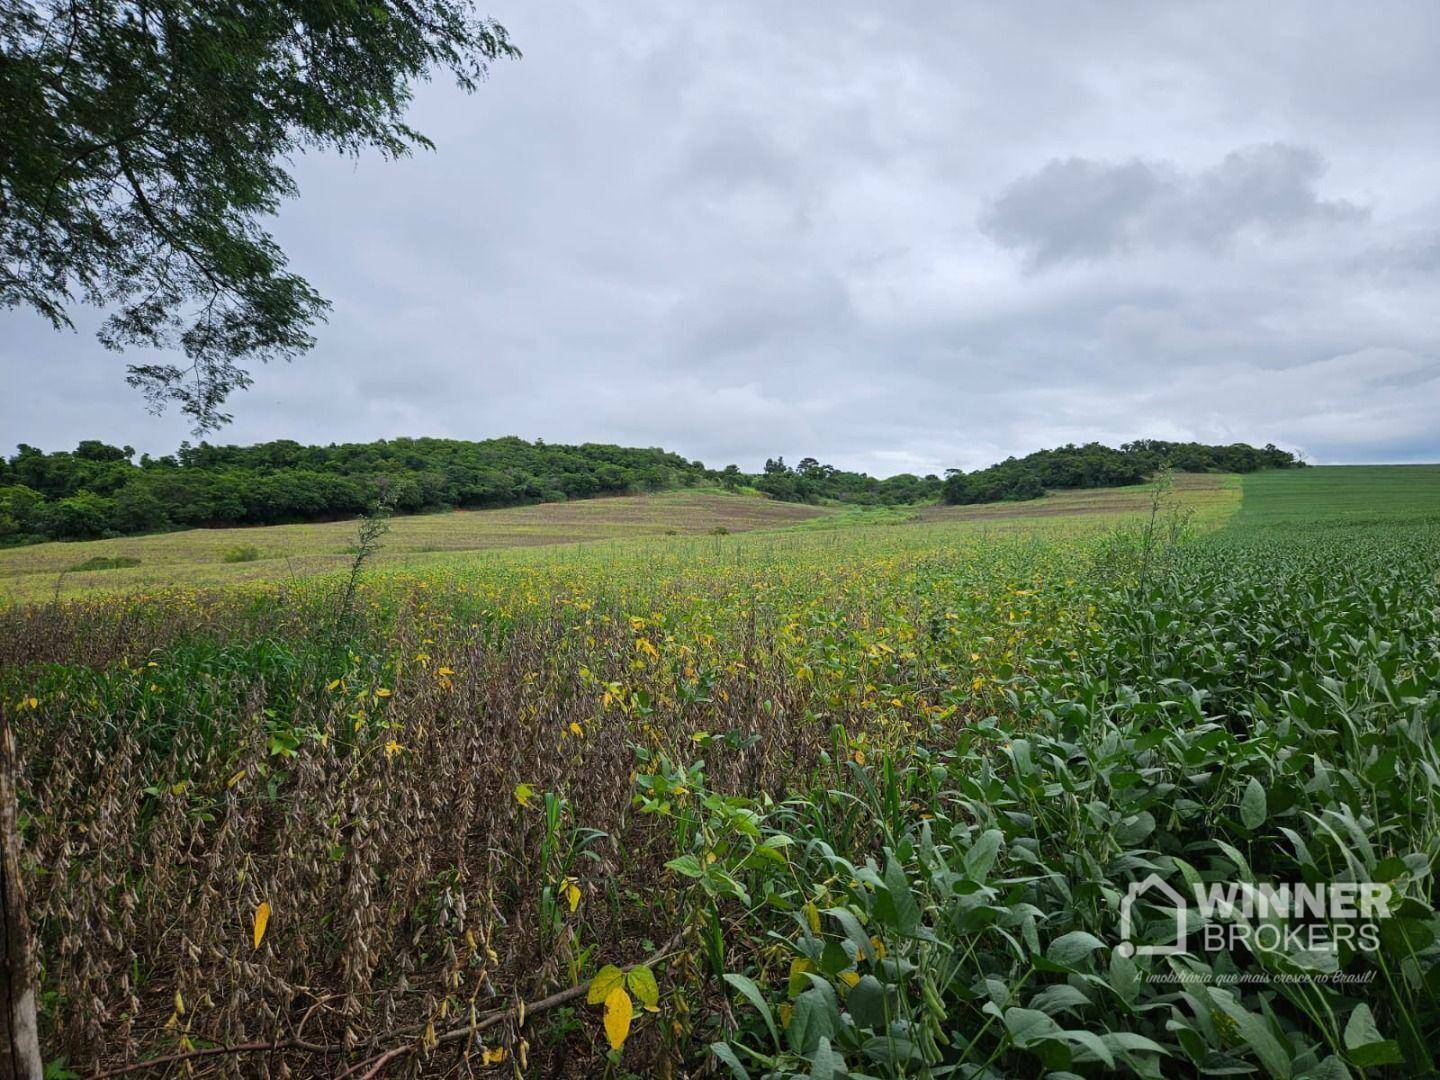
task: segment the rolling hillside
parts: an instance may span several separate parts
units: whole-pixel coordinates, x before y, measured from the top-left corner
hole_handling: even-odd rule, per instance
[[[35,600],[59,592],[65,595],[96,590],[129,590],[150,585],[179,583],[212,584],[261,579],[284,579],[340,569],[349,563],[356,532],[355,520],[319,523],[184,531],[83,542],[54,542],[0,551],[0,594],[11,600]],[[686,490],[648,495],[621,496],[484,511],[459,511],[394,517],[378,563],[432,554],[658,537],[701,535],[782,527],[822,517],[832,512],[823,508],[713,491]],[[76,570],[94,559],[138,559],[137,565],[102,570]]]

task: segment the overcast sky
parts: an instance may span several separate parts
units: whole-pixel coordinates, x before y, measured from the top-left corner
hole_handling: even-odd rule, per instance
[[[235,422],[211,441],[340,441],[406,435],[536,438],[664,446],[715,466],[808,456],[882,475],[971,467],[1060,442],[1151,437],[1283,444],[1318,462],[1440,460],[1440,3],[815,3],[523,2],[491,10],[525,52],[469,96],[439,83],[421,89],[410,118],[438,147],[403,163],[311,157],[296,164],[302,194],[273,224],[293,264],[335,304],[314,351],[296,362],[258,369],[254,388],[231,399]],[[90,436],[163,453],[188,435],[183,417],[151,417],[124,381],[124,361],[94,341],[98,317],[78,313],[79,332],[57,334],[28,313],[0,311],[0,437],[60,450]]]

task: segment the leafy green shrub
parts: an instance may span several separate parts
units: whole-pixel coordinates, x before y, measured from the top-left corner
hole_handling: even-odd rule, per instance
[[[261,550],[258,546],[251,544],[233,546],[222,553],[222,561],[229,563],[237,563],[257,561],[263,556]]]

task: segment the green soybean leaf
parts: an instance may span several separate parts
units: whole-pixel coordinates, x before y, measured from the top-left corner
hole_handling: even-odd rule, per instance
[[[1404,1064],[1404,1057],[1395,1041],[1385,1039],[1379,1030],[1370,1007],[1362,1002],[1354,1008],[1346,1024],[1344,1038],[1347,1054],[1351,1062],[1363,1068],[1367,1068],[1389,1064]]]
[[[875,976],[866,974],[851,988],[846,996],[846,1004],[856,1027],[883,1031],[888,1021],[886,1006],[886,991],[884,986]]]
[[[1061,1011],[1090,1006],[1090,1001],[1083,992],[1068,984],[1058,983],[1045,988],[1029,1000],[1028,1007],[1040,1010],[1052,1016]]]
[[[828,1036],[821,1036],[811,1060],[810,1080],[833,1080],[843,1074],[844,1063],[842,1058],[834,1052]]]
[[[813,988],[799,995],[794,1004],[794,1009],[786,1033],[791,1049],[795,1052],[803,1055],[812,1053],[818,1046],[820,1039],[834,1036],[839,1026],[839,1015],[837,1006],[833,999],[818,988]]]
[[[824,913],[834,917],[840,924],[846,936],[855,946],[857,960],[874,956],[874,949],[869,936],[865,932],[854,913],[843,907],[826,908]]]
[[[724,980],[743,995],[760,1013],[772,1037],[776,1048],[780,1048],[780,1040],[772,1012],[761,991],[752,979],[738,973],[725,973]]]
[[[1264,1018],[1247,1010],[1227,994],[1216,991],[1215,999],[1222,1009],[1237,1025],[1241,1038],[1254,1052],[1269,1075],[1282,1080],[1288,1080],[1292,1075],[1290,1055],[1271,1030]]]
[[[891,853],[887,859],[883,879],[884,887],[885,913],[903,935],[909,933],[921,922],[921,912],[908,883],[903,867]],[[877,911],[882,907],[877,896]]]
[[[1023,1048],[1045,1039],[1058,1035],[1062,1029],[1048,1014],[1037,1010],[1022,1008],[1010,1008],[1003,1011],[1003,1021],[1006,1028],[1015,1044]]]
[[[1253,831],[1259,828],[1264,822],[1267,816],[1267,802],[1264,788],[1257,779],[1252,777],[1247,784],[1240,803],[1240,819],[1246,829]]]
[[[1046,953],[1046,958],[1057,964],[1073,967],[1082,961],[1094,950],[1103,947],[1104,943],[1095,936],[1084,931],[1073,931],[1058,938],[1051,943]]]
[[[734,1080],[750,1080],[750,1075],[728,1044],[721,1042],[710,1043],[709,1049],[712,1054],[729,1068]]]
[[[991,829],[982,834],[964,855],[964,865],[967,876],[973,880],[983,882],[996,859],[1004,836],[999,829]]]

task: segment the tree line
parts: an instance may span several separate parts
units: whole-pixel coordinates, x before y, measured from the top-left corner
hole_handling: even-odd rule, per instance
[[[768,459],[761,473],[747,474],[732,464],[718,471],[659,448],[639,449],[600,444],[564,445],[507,437],[474,442],[426,437],[309,447],[289,439],[243,446],[183,443],[176,454],[154,457],[92,439],[80,442],[74,451],[45,452],[23,443],[9,459],[0,459],[0,544],[91,539],[172,529],[319,521],[354,516],[373,506],[382,494],[398,513],[462,508],[481,509],[709,484],[758,492],[782,501],[887,506],[932,502],[967,503],[1036,498],[1048,490],[1141,483],[1163,464],[1184,471],[1245,472],[1303,464],[1292,454],[1274,447],[1222,446],[1142,440],[1114,449],[1096,443],[1046,450],[969,473],[951,469],[945,478],[904,474],[881,479],[804,458],[793,468],[780,457]]]
[[[783,456],[766,460],[762,473],[745,478],[749,487],[782,501],[817,503],[831,501],[857,505],[893,506],[935,501],[941,494],[942,482],[937,475],[922,477],[911,474],[901,474],[881,480],[863,473],[841,470],[810,457],[803,458],[795,467],[786,466]],[[720,476],[733,479],[741,476],[735,466],[729,466]]]
[[[491,508],[692,485],[707,478],[704,466],[660,449],[635,449],[601,444],[555,445],[508,437],[475,442],[431,438],[382,440],[373,443],[305,446],[288,439],[245,447],[183,444],[176,454],[156,457],[89,439],[72,451],[46,453],[22,443],[17,454],[0,464],[0,542],[85,539],[179,528],[261,525],[352,517],[374,505],[382,492],[398,513],[457,508]]]
[[[1151,440],[1139,440],[1123,444],[1119,450],[1095,442],[1038,451],[1021,458],[1012,457],[987,468],[974,471],[949,470],[943,485],[943,500],[950,504],[968,504],[1039,498],[1050,490],[1111,487],[1142,483],[1164,465],[1183,472],[1223,472],[1246,473],[1264,469],[1301,467],[1304,463],[1296,455],[1269,444],[1260,449],[1246,444],[1212,445]]]

